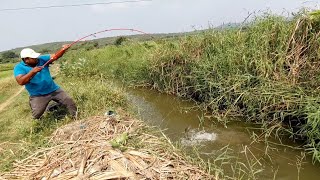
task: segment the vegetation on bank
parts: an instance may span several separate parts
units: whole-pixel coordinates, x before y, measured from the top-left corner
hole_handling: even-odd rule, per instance
[[[187,176],[198,176],[200,171],[202,177],[213,178],[206,172],[213,171],[209,169],[206,163],[199,162],[197,158],[190,159],[190,157],[182,153],[163,138],[155,137],[161,134],[151,129],[141,124],[142,122],[136,120],[131,117],[123,115],[127,111],[128,105],[123,91],[103,76],[95,76],[79,77],[77,74],[66,76],[59,73],[56,77],[56,82],[68,93],[74,98],[79,109],[80,114],[79,121],[72,122],[68,117],[63,116],[67,109],[60,108],[54,111],[46,112],[44,117],[40,121],[36,121],[31,118],[30,108],[28,104],[28,96],[26,91],[16,98],[4,111],[0,112],[0,178],[28,178],[41,175],[35,172],[36,165],[40,165],[37,171],[42,172],[46,175],[53,171],[43,168],[42,160],[47,160],[48,154],[47,150],[52,150],[52,160],[56,162],[58,156],[55,151],[57,147],[63,147],[66,153],[70,154],[70,147],[74,153],[73,158],[82,160],[81,152],[87,148],[89,144],[77,144],[77,142],[88,142],[93,143],[97,152],[102,152],[98,149],[108,150],[101,158],[98,164],[105,162],[103,157],[118,151],[106,143],[106,139],[114,138],[117,143],[117,135],[128,129],[134,128],[134,132],[130,130],[129,139],[125,147],[131,150],[149,151],[151,156],[155,155],[155,160],[157,159],[162,161],[174,163],[174,169],[171,164],[165,164],[171,169],[171,173],[174,177]],[[121,122],[114,127],[114,131],[110,126],[115,122],[111,121],[106,121],[105,117],[97,116],[103,114],[107,111],[116,109],[121,107]],[[82,136],[83,140],[76,139],[73,144],[70,140],[64,145],[57,145],[55,141],[57,137],[73,138],[75,134],[82,133],[84,129],[87,130],[87,136]],[[109,176],[105,169],[98,170],[93,173],[91,167],[88,162],[84,168],[91,171],[84,171],[93,177],[99,174]],[[97,146],[96,141],[92,142],[83,139],[87,138],[91,139],[96,136],[93,134],[104,134],[103,138],[100,139],[102,144]],[[152,172],[152,167],[156,168],[157,161],[147,161],[148,167]],[[52,168],[59,172],[61,176],[66,174],[67,171],[61,172],[49,163],[46,168]],[[151,175],[158,178],[158,174],[164,175],[167,174],[158,172]],[[97,126],[99,130],[91,131],[91,126]],[[106,126],[105,129],[108,133],[102,133],[102,125]],[[66,131],[58,135],[52,132],[57,129],[57,132]],[[189,169],[183,172],[180,168],[185,167]],[[71,128],[58,129],[64,125]],[[143,141],[150,141],[155,142],[155,144],[146,143]],[[117,170],[119,169],[113,169],[117,175],[121,176]],[[32,163],[37,164],[30,169],[28,169]],[[137,121],[140,127],[133,125],[133,121],[136,125]],[[61,140],[62,144],[68,139]],[[59,161],[62,163],[70,161]],[[14,79],[9,79],[15,83]],[[168,153],[169,148],[172,153]],[[118,127],[129,126],[124,128]],[[104,163],[104,167],[108,166]],[[111,168],[115,168],[112,164]],[[118,110],[115,111],[120,114]],[[72,144],[73,147],[68,146]]]
[[[13,64],[7,63],[9,64],[0,64],[0,85],[1,83],[0,90],[0,104],[6,101],[8,97],[12,96],[16,90],[17,91],[19,89],[19,85],[15,82],[13,75],[13,70],[14,64]],[[1,110],[1,105],[0,108]]]
[[[1,64],[0,67],[0,71],[1,73],[6,71],[13,70],[15,64],[13,63],[7,63],[5,64]]]
[[[25,158],[37,149],[43,147],[47,147],[51,144],[48,143],[48,136],[50,136],[53,131],[62,125],[69,123],[72,120],[67,117],[61,116],[66,113],[66,109],[58,109],[50,112],[46,112],[44,118],[40,121],[36,121],[32,119],[28,100],[29,100],[27,92],[23,91],[20,95],[16,97],[14,101],[2,111],[0,113],[0,171],[7,171],[11,169],[14,161]],[[73,97],[77,104],[80,112],[79,118],[86,118],[95,115],[102,114],[106,111],[118,107],[126,108],[127,104],[123,94],[122,90],[113,86],[108,81],[91,78],[81,78],[73,77],[65,78],[58,75],[56,82],[69,94]],[[12,80],[6,83],[16,83],[13,78]],[[11,90],[11,96],[15,91]],[[1,88],[0,95],[3,93]]]
[[[209,174],[208,170],[204,171],[204,166],[200,166],[192,165],[181,152],[169,143],[161,135],[155,136],[155,132],[151,130],[140,121],[128,115],[119,108],[114,116],[95,116],[73,122],[56,130],[50,138],[50,148],[42,148],[23,160],[16,163],[14,168],[11,172],[0,174],[0,178],[11,179],[92,179],[98,180],[103,179],[215,179],[214,176]]]
[[[290,20],[283,17],[269,15],[257,18],[244,28],[237,28],[217,31],[212,30],[193,35],[189,35],[173,39],[142,42],[127,41],[119,46],[110,46],[89,51],[71,51],[64,56],[65,61],[62,67],[63,72],[65,76],[76,76],[81,78],[90,77],[119,78],[133,85],[146,85],[164,92],[187,98],[191,98],[197,101],[214,116],[223,121],[229,116],[243,116],[247,120],[261,124],[265,131],[264,137],[275,136],[302,140],[306,150],[312,154],[314,162],[320,161],[320,135],[319,131],[320,121],[320,104],[319,100],[320,72],[319,68],[320,44],[319,38],[320,22],[316,15],[300,14]]]

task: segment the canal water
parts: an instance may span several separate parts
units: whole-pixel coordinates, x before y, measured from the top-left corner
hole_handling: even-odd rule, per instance
[[[222,168],[226,178],[243,179],[253,178],[258,179],[268,179],[291,180],[297,179],[304,180],[316,180],[320,179],[320,169],[319,165],[313,165],[310,157],[305,157],[303,151],[294,149],[284,146],[271,145],[260,142],[253,142],[252,137],[254,125],[240,121],[232,121],[225,126],[213,119],[206,118],[202,112],[196,108],[196,104],[171,95],[164,94],[144,88],[138,88],[132,89],[128,88],[128,98],[138,115],[149,125],[159,127],[172,142],[178,144],[187,151],[196,150],[203,161],[212,163]],[[259,136],[259,131],[255,133]]]

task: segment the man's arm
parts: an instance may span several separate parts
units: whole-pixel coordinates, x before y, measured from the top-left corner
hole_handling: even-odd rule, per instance
[[[40,66],[38,67],[34,67],[29,73],[24,75],[20,75],[16,76],[16,81],[17,81],[19,85],[24,85],[30,82],[30,81],[36,74],[37,73],[41,71],[42,69],[42,67]]]

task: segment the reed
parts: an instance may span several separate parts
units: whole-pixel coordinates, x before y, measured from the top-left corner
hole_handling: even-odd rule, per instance
[[[295,141],[302,140],[307,151],[312,154],[315,162],[320,161],[319,103],[320,70],[319,72],[320,43],[319,39],[320,21],[316,13],[302,12],[291,18],[268,15],[258,17],[253,21],[238,28],[221,30],[212,29],[195,35],[188,35],[179,38],[165,39],[143,42],[128,42],[120,46],[109,46],[102,49],[70,53],[66,57],[62,68],[65,75],[82,77],[95,76],[120,79],[132,85],[145,85],[160,91],[186,98],[196,100],[209,114],[224,122],[229,116],[241,116],[244,120],[260,124],[266,137],[272,136],[290,138]],[[80,64],[79,57],[85,58],[85,65]]]

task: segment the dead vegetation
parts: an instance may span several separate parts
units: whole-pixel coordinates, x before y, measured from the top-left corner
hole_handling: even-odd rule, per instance
[[[123,113],[119,113],[123,115],[105,117],[101,116],[92,117],[85,120],[75,122],[67,125],[55,131],[50,140],[51,147],[40,149],[28,157],[14,163],[14,169],[10,172],[5,173],[0,175],[0,179],[68,179],[213,179],[213,177],[203,170],[196,166],[192,165],[185,160],[178,150],[162,138],[157,137],[152,134],[144,130],[148,129],[139,121]]]

